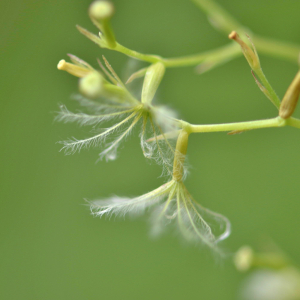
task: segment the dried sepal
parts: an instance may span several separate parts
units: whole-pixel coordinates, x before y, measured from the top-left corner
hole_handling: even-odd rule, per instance
[[[252,41],[248,35],[247,36],[249,40],[252,45],[253,49],[250,48],[239,36],[236,31],[232,31],[229,35],[229,39],[231,39],[235,41],[240,45],[241,49],[251,68],[252,69],[255,71],[261,69],[260,64],[259,58],[255,47]]]
[[[276,106],[276,105],[273,100],[269,92],[259,81],[256,77],[253,71],[254,70],[251,70],[251,74],[253,75],[255,81],[259,88],[270,101]]]
[[[284,119],[291,117],[296,108],[298,102],[300,91],[300,72],[299,70],[294,79],[289,87],[286,92],[281,103],[279,111],[279,116]]]

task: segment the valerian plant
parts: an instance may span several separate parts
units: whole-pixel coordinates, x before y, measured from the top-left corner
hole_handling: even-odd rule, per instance
[[[262,70],[258,52],[297,62],[300,50],[300,46],[288,44],[261,37],[253,33],[248,37],[248,30],[213,1],[205,0],[193,0],[208,16],[212,24],[219,30],[228,35],[232,42],[218,49],[194,55],[176,58],[166,58],[156,55],[142,54],[127,48],[117,42],[110,21],[114,14],[114,6],[110,1],[102,0],[93,2],[88,10],[90,18],[99,31],[96,35],[77,25],[77,27],[82,34],[102,48],[120,52],[134,59],[148,62],[149,66],[138,71],[130,76],[127,83],[139,78],[144,77],[141,95],[137,97],[131,94],[104,56],[104,64],[98,59],[98,70],[74,55],[69,55],[71,63],[61,60],[57,68],[80,78],[79,83],[80,95],[76,97],[79,103],[87,112],[72,113],[63,105],[56,119],[65,122],[76,122],[82,126],[92,126],[92,130],[95,134],[85,139],[72,139],[62,142],[64,152],[70,154],[91,146],[101,147],[99,159],[116,160],[118,147],[135,127],[139,127],[141,146],[144,156],[162,165],[165,173],[169,178],[167,182],[153,191],[132,199],[116,197],[89,202],[92,213],[97,216],[110,215],[139,215],[147,212],[151,217],[153,234],[158,234],[166,228],[172,226],[177,228],[187,240],[203,243],[215,251],[219,252],[218,243],[230,235],[230,223],[227,218],[200,205],[191,195],[184,184],[186,171],[185,162],[190,134],[205,132],[228,132],[232,134],[260,128],[292,126],[300,129],[300,120],[292,117],[298,101],[300,89],[300,72],[298,72],[282,100],[278,97]],[[193,124],[176,118],[176,114],[166,107],[154,105],[153,100],[167,68],[189,66],[195,65],[200,74],[243,54],[247,60],[258,87],[278,110],[278,115],[270,119],[224,124]],[[103,129],[102,124],[113,120],[113,126]]]

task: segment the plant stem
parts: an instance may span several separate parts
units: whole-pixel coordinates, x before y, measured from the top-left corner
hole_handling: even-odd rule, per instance
[[[192,132],[213,132],[236,131],[243,131],[255,129],[274,127],[282,127],[290,124],[283,119],[279,117],[276,117],[276,118],[261,120],[241,122],[231,123],[218,124],[202,125],[196,125],[190,124],[188,129]],[[297,120],[297,122],[292,123],[300,126],[300,120]],[[292,126],[296,127],[297,126],[291,125]]]
[[[240,50],[239,46],[234,43],[230,43],[225,46],[209,51],[193,55],[174,58],[163,58],[159,56],[153,55],[143,54],[127,48],[119,44],[117,44],[116,48],[112,49],[113,50],[120,52],[126,55],[134,58],[140,60],[152,63],[162,62],[166,67],[175,67],[190,66],[199,64],[205,60],[225,62],[233,58],[242,54]]]
[[[206,60],[218,61],[222,62],[226,62],[242,54],[239,48],[234,44],[229,44],[219,48],[212,50],[192,55],[185,56],[181,57],[169,58],[164,58],[160,56],[155,55],[143,54],[125,47],[118,43],[116,47],[111,49],[112,50],[117,51],[133,58],[143,61],[151,63],[161,62],[167,67],[183,67],[197,65]],[[253,40],[258,51],[262,52],[261,53],[285,59],[291,61],[296,62],[300,51],[300,46],[281,42],[252,35]]]
[[[300,120],[292,117],[291,117],[287,119],[286,118],[287,125],[297,128],[300,128]]]
[[[154,55],[143,54],[125,47],[118,43],[117,43],[116,47],[110,50],[112,50],[117,51],[122,53],[133,58],[144,61],[152,63],[160,62],[164,59],[162,57]]]
[[[230,14],[222,7],[218,4],[212,0],[190,0],[193,2],[205,12],[215,27],[217,29],[227,35],[232,31],[236,31],[243,36],[249,30],[240,23]],[[269,55],[274,57],[278,57],[295,63],[298,59],[300,50],[300,45],[289,43],[283,42],[276,40],[270,39],[251,33],[251,39],[253,40],[258,52]]]
[[[166,67],[177,67],[197,65],[206,60],[216,62],[226,62],[238,56],[242,55],[242,54],[238,45],[234,43],[231,43],[216,49],[201,53],[193,55],[175,58],[164,58],[162,61]]]
[[[175,153],[173,167],[173,180],[177,181],[181,181],[183,177],[184,169],[184,162],[187,151],[188,143],[188,139],[190,132],[185,131],[187,130],[182,129],[179,135],[177,140]]]

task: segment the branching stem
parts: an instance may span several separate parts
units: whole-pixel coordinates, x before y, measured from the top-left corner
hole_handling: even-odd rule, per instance
[[[161,62],[167,67],[181,67],[197,65],[206,60],[219,60],[225,62],[241,55],[241,53],[238,46],[231,44],[212,50],[194,55],[172,58],[164,58],[160,56],[140,53],[130,49],[116,42],[116,46],[110,50],[117,51],[136,59],[151,63]],[[191,0],[205,12],[210,20],[217,29],[227,35],[234,30],[243,35],[248,32],[249,34],[249,30],[241,24],[239,22],[217,3],[211,0]],[[265,38],[255,34],[251,33],[251,37],[258,51],[258,52],[294,62],[297,62],[300,50],[300,45],[296,45],[275,40]]]

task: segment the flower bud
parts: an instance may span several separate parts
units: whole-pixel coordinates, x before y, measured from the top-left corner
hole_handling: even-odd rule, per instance
[[[90,17],[95,19],[96,20],[101,21],[103,20],[112,18],[112,17],[114,13],[114,7],[112,3],[108,1],[95,1],[90,5],[89,12]]]
[[[236,267],[237,270],[242,272],[246,271],[250,269],[253,263],[254,254],[252,248],[248,246],[244,246],[238,250],[234,257],[234,263]]]
[[[80,66],[69,63],[68,63],[64,60],[60,60],[57,66],[57,67],[59,70],[63,70],[69,73],[74,76],[79,77],[81,78],[86,76],[92,72],[90,69]]]
[[[103,88],[103,78],[100,73],[96,72],[92,72],[85,77],[80,80],[79,85],[79,89],[81,93],[89,98],[95,98],[100,96],[102,92]]]
[[[237,252],[234,257],[234,263],[237,269],[242,272],[247,271],[251,268],[265,268],[275,270],[279,270],[288,267],[290,263],[287,257],[283,253],[277,252],[254,252],[252,248],[248,246],[242,246]]]
[[[141,102],[143,103],[150,104],[152,101],[161,81],[164,75],[165,71],[165,67],[161,62],[157,62],[149,67],[146,73],[143,85]]]
[[[229,35],[229,39],[231,39],[237,42],[240,46],[244,55],[248,62],[251,68],[255,71],[261,68],[260,65],[260,63],[258,55],[254,45],[249,37],[248,37],[253,46],[253,50],[240,38],[236,31],[232,31]]]
[[[116,43],[114,34],[112,29],[110,25],[110,20],[114,14],[114,7],[113,5],[110,1],[100,0],[92,3],[89,9],[89,15],[92,21],[98,28],[101,31],[100,36],[104,35],[104,38],[110,48],[114,48],[116,47]]]
[[[296,108],[299,97],[300,91],[300,70],[296,75],[294,79],[289,87],[286,92],[281,103],[279,111],[279,116],[284,119],[286,119],[290,117],[293,113]]]

